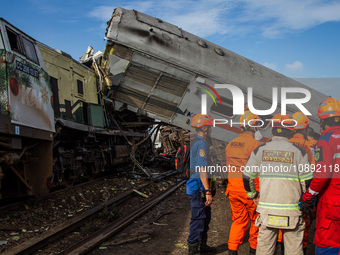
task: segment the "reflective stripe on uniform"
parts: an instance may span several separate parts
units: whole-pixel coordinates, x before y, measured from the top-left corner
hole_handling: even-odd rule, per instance
[[[285,174],[280,175],[278,174],[263,174],[259,176],[259,179],[279,179],[286,180],[299,181],[303,181],[308,180],[313,178],[313,173],[311,172],[301,176]]]
[[[251,192],[246,191],[246,193],[249,198],[253,199],[256,192],[255,188],[254,190],[250,191]]]
[[[308,173],[304,175],[300,176],[300,181],[303,181],[312,179],[314,176],[313,172],[309,172],[311,173]]]
[[[298,204],[279,204],[271,203],[259,202],[258,207],[260,208],[271,209],[275,209],[292,210],[299,210],[300,208]]]
[[[333,159],[340,158],[340,153],[337,153],[333,155]]]
[[[254,179],[255,177],[256,179],[257,173],[257,172],[244,171],[243,174],[249,177],[250,178]]]
[[[315,191],[313,191],[309,186],[309,190],[308,188],[310,194],[313,195],[317,195],[320,193]]]

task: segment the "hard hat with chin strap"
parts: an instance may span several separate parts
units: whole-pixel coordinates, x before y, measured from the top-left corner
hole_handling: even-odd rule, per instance
[[[340,116],[340,101],[337,100],[332,97],[329,97],[319,105],[318,112],[319,113],[317,113],[320,119],[324,119],[332,117]]]
[[[293,118],[296,122],[295,130],[296,129],[303,129],[307,128],[307,126],[312,122],[309,119],[304,113],[300,112],[295,112],[292,116],[292,120]]]
[[[213,120],[209,115],[205,114],[196,114],[193,118],[191,123],[191,127],[198,128],[200,128],[204,126],[213,126]]]
[[[290,115],[283,115],[279,113],[272,118],[272,121],[270,127],[273,128],[281,128],[291,130],[291,131],[294,130],[295,123]]]
[[[257,115],[248,110],[244,112],[244,114],[240,116],[239,120],[241,128],[242,127],[248,126],[247,125],[248,122],[249,124],[249,121],[254,120],[252,121],[256,122],[256,120],[260,120],[260,117]]]

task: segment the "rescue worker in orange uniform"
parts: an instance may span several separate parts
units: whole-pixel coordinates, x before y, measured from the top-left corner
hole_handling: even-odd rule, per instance
[[[250,254],[255,254],[257,245],[258,228],[255,225],[255,220],[258,216],[255,203],[249,199],[245,191],[242,176],[242,171],[241,167],[245,165],[252,151],[260,145],[262,144],[254,138],[257,128],[249,126],[248,121],[251,126],[255,126],[256,122],[260,117],[248,111],[246,111],[240,118],[239,122],[243,132],[236,138],[228,143],[225,150],[226,156],[226,164],[228,168],[228,184],[225,195],[228,196],[230,204],[233,222],[230,229],[228,244],[229,255],[236,254],[240,246],[243,242],[249,221],[251,222],[249,233]]]
[[[336,255],[340,254],[340,166],[340,102],[330,97],[320,104],[318,111],[318,115],[321,120],[320,127],[323,132],[317,143],[316,154],[315,158],[316,162],[314,176],[309,188],[304,194],[301,200],[301,210],[312,206],[314,197],[318,197],[316,220],[316,228],[314,241],[315,247],[315,255],[324,254]]]
[[[309,161],[311,165],[315,165],[315,160],[312,149],[313,150],[314,149],[313,145],[309,142],[307,135],[308,135],[308,130],[310,122],[309,118],[304,114],[301,112],[297,112],[292,115],[292,119],[296,120],[296,125],[294,129],[294,133],[293,137],[289,139],[290,142],[301,147],[301,148],[305,150],[308,156]],[[309,232],[310,224],[309,219],[308,219],[306,214],[304,214],[305,223],[306,223],[304,232],[303,243],[303,248],[304,254],[306,254]]]

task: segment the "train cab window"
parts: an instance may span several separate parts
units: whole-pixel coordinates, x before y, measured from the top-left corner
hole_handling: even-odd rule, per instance
[[[24,55],[30,60],[36,63],[40,63],[38,61],[38,57],[35,48],[34,43],[31,41],[8,28],[6,28],[9,41],[10,45],[12,51],[15,51]]]
[[[23,43],[25,50],[26,55],[28,59],[32,60],[34,62],[38,63],[38,59],[35,48],[33,42],[32,42],[27,39],[23,37]]]
[[[212,112],[219,115],[230,118],[234,117],[233,112],[233,101],[234,100],[223,97],[220,97],[222,102],[222,106],[217,100],[217,106],[214,104],[212,105],[210,109],[211,111]]]
[[[83,95],[84,95],[83,84],[83,82],[79,80],[77,80],[77,86],[78,94]]]
[[[20,46],[20,39],[18,34],[11,30],[7,28],[7,33],[11,49],[14,51],[16,51],[22,53],[22,50]]]

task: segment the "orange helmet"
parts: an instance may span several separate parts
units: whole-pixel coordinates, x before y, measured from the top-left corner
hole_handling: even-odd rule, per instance
[[[258,115],[254,114],[248,110],[246,110],[244,114],[240,116],[239,121],[241,127],[244,127],[245,126],[244,123],[248,123],[249,121],[254,120],[260,119]]]
[[[300,112],[295,112],[292,116],[292,120],[293,118],[296,122],[295,130],[296,129],[303,129],[307,128],[307,126],[311,123],[309,119],[304,113]]]
[[[272,121],[270,127],[273,128],[275,127],[282,128],[290,130],[294,130],[295,123],[290,115],[286,114],[287,115],[283,115],[279,113],[272,118]]]
[[[340,116],[340,102],[332,97],[329,97],[323,102],[319,105],[318,111],[318,115],[320,119],[324,119],[337,116]]]
[[[191,123],[191,127],[200,128],[204,126],[213,126],[213,120],[209,115],[203,114],[196,114],[193,118]]]

